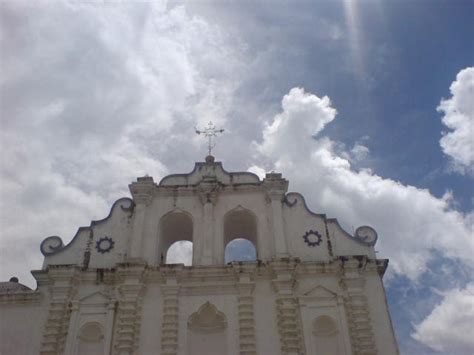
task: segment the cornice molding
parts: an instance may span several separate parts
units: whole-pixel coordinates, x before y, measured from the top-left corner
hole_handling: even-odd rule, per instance
[[[17,306],[21,306],[33,304],[39,304],[43,298],[43,293],[36,291],[27,291],[29,292],[1,293],[0,296],[0,304],[2,305]]]

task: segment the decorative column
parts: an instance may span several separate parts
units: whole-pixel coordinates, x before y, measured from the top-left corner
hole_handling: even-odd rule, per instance
[[[117,306],[117,302],[114,298],[110,299],[107,305],[107,311],[105,327],[105,334],[104,339],[105,345],[104,354],[111,354],[112,348],[112,343],[114,323],[115,314]]]
[[[343,275],[341,281],[341,285],[345,291],[345,306],[349,327],[349,331],[353,353],[356,355],[362,354],[367,355],[376,355],[377,353],[372,327],[367,299],[364,292],[365,283],[365,279],[362,273],[365,264],[361,258],[342,259]]]
[[[75,301],[70,302],[70,318],[67,337],[66,341],[65,352],[67,354],[72,354],[74,349],[73,347],[76,334],[77,334],[77,322],[79,307],[79,303],[77,300],[73,300]]]
[[[276,303],[277,323],[279,334],[282,355],[297,355],[304,354],[304,349],[303,340],[300,334],[303,334],[300,321],[299,308],[298,299],[294,293],[294,289],[296,282],[293,272],[297,262],[296,260],[287,259],[286,261],[273,261],[271,265],[273,269],[275,277],[272,281],[273,288],[276,293]]]
[[[272,229],[275,248],[275,255],[278,257],[288,257],[288,249],[284,231],[282,204],[283,199],[288,187],[288,180],[283,179],[281,174],[273,173],[268,173],[263,182],[266,188],[268,201],[271,207],[270,211],[271,213]]]
[[[161,285],[162,299],[162,315],[161,338],[161,355],[174,355],[178,354],[178,337],[179,323],[178,319],[179,311],[179,300],[178,302],[179,286],[176,277],[168,277],[165,284]]]
[[[121,284],[117,287],[119,295],[117,311],[117,317],[114,340],[114,354],[125,355],[130,355],[135,353],[139,345],[139,340],[141,320],[141,310],[143,297],[146,286],[143,281],[145,266],[144,264],[118,264],[118,271],[119,279],[123,280]]]
[[[253,292],[255,285],[250,279],[250,275],[247,273],[239,274],[239,280],[237,285],[238,291],[238,309],[239,331],[239,339],[240,355],[257,355],[256,346],[254,311],[254,301]]]
[[[37,277],[38,282],[46,281],[46,278],[50,279],[46,282],[52,282],[50,289],[50,303],[48,317],[45,324],[40,352],[43,355],[55,355],[62,354],[65,348],[68,331],[71,312],[70,307],[70,302],[76,290],[75,280],[76,272],[76,268],[69,266],[58,268],[50,267],[47,274],[45,280],[41,280],[38,273]]]
[[[144,230],[146,210],[152,200],[155,184],[152,177],[146,176],[137,178],[137,182],[133,182],[129,187],[135,204],[134,211],[134,215],[132,237],[130,242],[129,255],[128,254],[129,259],[139,259],[143,257],[142,252],[142,245]]]
[[[196,237],[196,243],[201,243],[200,247],[196,249],[199,250],[201,255],[199,257],[197,261],[200,265],[210,265],[215,264],[214,260],[214,224],[214,207],[217,201],[217,198],[220,187],[215,176],[211,175],[204,177],[200,183],[198,188],[200,200],[203,206],[203,226],[202,230],[203,232],[199,239]]]

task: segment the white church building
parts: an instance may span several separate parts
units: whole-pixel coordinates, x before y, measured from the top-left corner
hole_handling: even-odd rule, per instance
[[[107,217],[80,228],[67,246],[56,236],[45,238],[40,248],[44,258],[43,269],[31,271],[37,282],[37,290],[31,290],[14,279],[0,283],[0,354],[73,354],[251,355],[310,354],[330,355],[369,354],[399,354],[388,310],[382,278],[389,260],[376,258],[374,247],[378,236],[372,227],[360,226],[352,235],[342,229],[337,220],[309,210],[302,195],[287,191],[289,182],[277,173],[268,173],[263,180],[250,172],[228,172],[209,155],[204,162],[197,162],[191,173],[166,176],[158,183],[148,176],[139,178],[129,186],[132,198],[121,198],[114,203]],[[225,262],[225,247],[236,238],[246,239],[255,246],[256,260]],[[193,243],[191,267],[167,262],[167,251],[175,242],[185,240]]]

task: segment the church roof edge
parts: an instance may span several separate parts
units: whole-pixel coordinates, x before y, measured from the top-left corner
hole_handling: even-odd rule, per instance
[[[222,162],[216,161],[207,157],[205,162],[196,162],[192,171],[188,173],[172,174],[163,177],[157,185],[160,187],[167,186],[197,185],[205,178],[214,177],[225,184],[240,183],[251,183],[253,184],[262,182],[256,174],[244,171],[230,172],[224,169]]]

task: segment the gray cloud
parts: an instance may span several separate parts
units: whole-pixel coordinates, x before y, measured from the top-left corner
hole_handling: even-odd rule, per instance
[[[2,57],[1,106],[2,133],[1,198],[2,259],[1,278],[6,279],[17,273],[25,283],[33,283],[28,270],[40,267],[40,256],[33,252],[45,236],[59,234],[68,242],[79,225],[88,225],[91,219],[99,219],[106,215],[113,200],[128,194],[127,185],[133,178],[149,173],[157,178],[178,168],[187,168],[198,156],[195,149],[202,146],[199,138],[191,135],[196,124],[205,124],[210,118],[222,124],[232,104],[232,94],[239,82],[237,73],[241,65],[239,43],[227,38],[221,30],[199,18],[189,16],[183,7],[167,7],[157,3],[140,3],[133,6],[66,2],[37,3],[19,2],[1,2],[1,39]],[[27,260],[18,256],[27,251]]]

